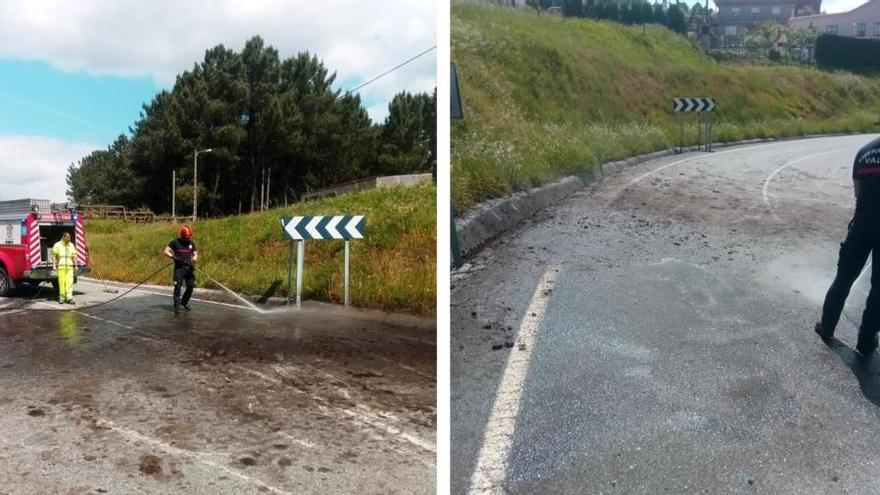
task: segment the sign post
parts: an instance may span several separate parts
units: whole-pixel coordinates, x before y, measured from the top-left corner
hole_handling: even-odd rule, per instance
[[[289,239],[288,266],[287,288],[288,286],[286,306],[290,306],[290,298],[291,290],[290,292],[291,284],[291,278],[293,258],[293,241]]]
[[[684,113],[695,112],[699,114],[698,127],[698,149],[704,149],[707,151],[712,151],[712,142],[714,123],[714,113],[716,105],[715,99],[710,97],[702,97],[698,98],[673,98],[673,110],[678,118],[680,130],[680,138],[679,153],[683,152],[684,140]]]
[[[347,239],[344,243],[344,303],[345,307],[349,307],[349,242]]]
[[[336,215],[338,216],[307,216],[285,217],[281,219],[284,235],[291,243],[291,251],[293,241],[297,241],[297,269],[296,298],[297,308],[301,308],[301,298],[303,278],[304,244],[304,240],[344,240],[344,302],[347,307],[349,303],[349,272],[350,250],[349,241],[353,239],[363,239],[365,234],[365,219],[364,215],[346,216]],[[291,262],[289,257],[288,270],[288,302],[290,296]]]
[[[301,302],[302,284],[304,273],[303,267],[304,249],[304,241],[300,239],[297,243],[297,279],[296,302],[297,309],[301,309]]]

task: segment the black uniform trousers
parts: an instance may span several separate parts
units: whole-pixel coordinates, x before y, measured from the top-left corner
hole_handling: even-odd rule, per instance
[[[853,284],[858,278],[866,262],[868,255],[872,254],[871,286],[859,330],[859,341],[869,342],[880,330],[880,223],[880,214],[873,212],[857,212],[849,224],[848,233],[840,248],[837,274],[825,298],[821,323],[826,331],[833,332],[839,321],[847,297]]]
[[[192,295],[195,284],[195,276],[194,267],[186,265],[175,266],[173,275],[174,283],[173,300],[174,298],[174,307],[178,308],[182,306],[187,305]],[[186,288],[181,299],[181,285],[186,282]]]

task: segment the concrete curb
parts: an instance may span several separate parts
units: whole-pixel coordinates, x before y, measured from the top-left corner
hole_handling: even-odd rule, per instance
[[[678,153],[674,149],[669,149],[631,157],[617,161],[603,163],[579,175],[568,176],[528,191],[519,192],[503,198],[492,199],[476,205],[463,217],[457,218],[455,222],[463,257],[473,255],[493,239],[544,209],[560,202],[578,190],[591,183],[599,181],[626,168]],[[838,133],[776,138],[754,139],[732,142],[712,144],[713,149],[744,145],[795,140],[866,134],[859,132]],[[685,147],[681,154],[698,151],[697,147]]]

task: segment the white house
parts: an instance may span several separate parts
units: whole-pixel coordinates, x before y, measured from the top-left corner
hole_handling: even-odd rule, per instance
[[[851,37],[880,38],[880,0],[869,0],[868,2],[848,12],[832,14],[825,14],[794,17],[789,20],[789,25],[796,28],[803,28],[812,29],[820,33],[825,33]]]

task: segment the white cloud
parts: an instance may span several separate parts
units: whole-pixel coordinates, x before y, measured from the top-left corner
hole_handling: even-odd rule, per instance
[[[284,58],[306,50],[322,58],[327,66],[338,73],[338,80],[368,80],[436,43],[436,2],[420,0],[325,0],[318,2],[302,0],[202,0],[183,2],[175,0],[119,0],[111,2],[95,0],[40,0],[0,0],[0,57],[43,60],[64,71],[85,71],[93,75],[150,76],[161,86],[171,86],[176,75],[203,58],[205,50],[218,44],[240,51],[248,38],[258,34]],[[383,81],[383,96],[387,102],[397,91],[423,91],[426,79],[435,80],[436,55],[432,52],[394,74],[394,84]]]
[[[67,141],[40,136],[0,135],[0,200],[6,200],[26,198],[48,199],[58,202],[66,201],[66,176],[68,165],[76,162],[94,150],[102,147],[85,143]]]

